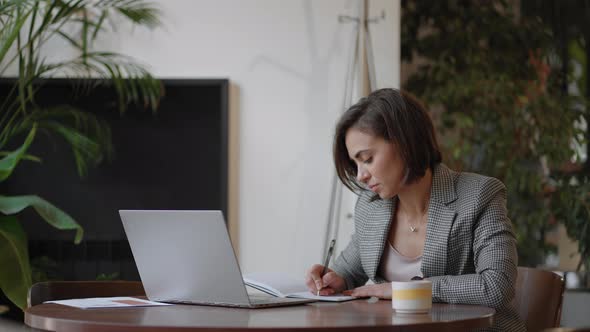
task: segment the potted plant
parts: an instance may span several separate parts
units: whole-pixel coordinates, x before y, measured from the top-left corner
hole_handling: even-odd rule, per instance
[[[558,37],[555,41],[559,48],[556,52],[561,58],[562,71],[567,77],[567,86],[568,94],[579,95],[584,95],[586,103],[582,99],[577,106],[581,109],[588,110],[590,106],[587,102],[590,97],[590,62],[590,31],[587,23],[590,19],[590,12],[586,10],[579,10],[587,3],[582,0],[552,3],[536,0],[526,0],[521,3],[522,12],[528,16],[538,16],[545,22],[555,36]],[[590,151],[590,146],[586,140],[586,146],[580,146],[578,150],[585,150],[586,158],[583,163],[571,164],[560,172],[554,172],[554,179],[556,184],[552,201],[552,207],[556,220],[564,224],[568,237],[577,241],[580,258],[576,271],[581,277],[582,282],[580,286],[590,290],[590,278],[588,274],[590,270],[590,229],[588,225],[590,218],[588,195],[590,188],[590,158],[587,157]],[[586,124],[590,122],[590,113],[585,111],[584,115]]]
[[[511,4],[504,1],[480,2],[447,2],[427,3],[419,1],[407,1],[403,3],[402,32],[402,55],[407,61],[416,56],[426,60],[409,79],[406,86],[434,108],[439,110],[435,115],[443,136],[442,142],[446,159],[454,168],[486,174],[501,179],[507,187],[509,216],[515,228],[518,244],[520,265],[533,266],[543,264],[546,254],[554,248],[545,242],[545,234],[566,214],[565,220],[576,220],[582,226],[581,209],[572,210],[559,195],[566,195],[582,208],[585,198],[571,191],[567,181],[559,181],[562,165],[581,160],[579,147],[585,143],[585,135],[579,124],[586,114],[584,97],[568,95],[563,89],[564,83],[568,78],[559,70],[561,63],[556,51],[552,31],[537,17],[517,17]],[[579,190],[585,189],[586,178],[579,177]],[[570,229],[575,233],[584,227],[580,226]],[[554,218],[557,212],[561,218]]]
[[[160,83],[140,64],[123,54],[97,51],[93,47],[94,41],[102,34],[109,31],[116,20],[125,20],[137,25],[153,28],[159,25],[159,10],[144,0],[0,0],[0,77],[10,66],[17,65],[18,76],[11,92],[0,101],[0,181],[6,180],[20,161],[42,162],[38,157],[27,154],[27,150],[40,133],[58,136],[71,146],[79,174],[83,176],[90,167],[109,155],[112,150],[109,128],[104,122],[90,113],[66,105],[58,107],[47,108],[37,103],[35,97],[38,89],[42,88],[43,79],[57,75],[75,78],[75,82],[86,87],[83,78],[101,78],[112,84],[117,92],[120,112],[124,112],[130,102],[140,102],[156,110],[162,91]],[[83,233],[82,228],[65,212],[36,195],[12,196],[0,195],[0,284],[0,290],[17,306],[22,309],[26,306],[26,293],[31,284],[31,269],[27,249],[27,239],[17,215],[23,210],[31,206],[46,222],[59,229],[76,231],[75,242],[80,243]],[[48,61],[41,50],[51,37],[65,40],[77,53],[74,57],[59,61]]]
[[[563,223],[570,238],[577,241],[580,258],[576,271],[582,276],[581,281],[581,286],[590,290],[590,279],[587,274],[590,269],[590,180],[587,175],[579,174],[567,174],[560,177],[558,181],[559,186],[559,190],[555,192],[552,198],[552,205],[555,217]],[[584,270],[582,274],[582,267]]]

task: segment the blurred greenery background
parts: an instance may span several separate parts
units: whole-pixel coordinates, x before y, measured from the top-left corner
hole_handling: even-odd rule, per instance
[[[588,226],[590,216],[588,143],[588,101],[590,97],[589,77],[590,1],[581,0],[563,1],[524,0],[520,1],[437,1],[402,1],[402,60],[410,70],[402,73],[403,87],[418,96],[428,105],[439,128],[446,163],[456,169],[486,174],[501,179],[507,187],[509,215],[515,227],[519,249],[519,266],[544,266],[548,254],[556,251],[555,245],[546,241],[546,234],[562,223],[572,239],[577,240],[581,259],[577,267],[578,271],[589,263],[590,230]]]

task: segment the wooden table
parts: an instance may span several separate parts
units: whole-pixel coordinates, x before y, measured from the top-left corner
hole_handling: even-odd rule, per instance
[[[28,308],[25,312],[25,323],[31,327],[58,332],[84,332],[107,331],[118,332],[139,331],[143,332],[168,331],[261,331],[324,331],[328,330],[349,331],[450,331],[489,327],[493,323],[494,309],[480,306],[466,305],[434,304],[430,314],[396,314],[391,307],[391,301],[372,299],[361,299],[353,301],[341,303],[318,302],[304,305],[274,308],[254,309],[227,308],[191,305],[179,305],[160,307],[141,307],[106,309],[81,309],[54,304],[42,304]]]

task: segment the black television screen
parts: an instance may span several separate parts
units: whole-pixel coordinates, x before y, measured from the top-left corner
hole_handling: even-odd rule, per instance
[[[116,97],[112,87],[101,85],[87,94],[75,94],[73,85],[67,79],[49,79],[41,82],[36,102],[44,106],[69,104],[93,113],[110,124],[115,152],[112,162],[103,161],[83,178],[78,177],[72,152],[68,145],[57,137],[38,133],[29,152],[42,158],[42,164],[23,160],[9,179],[0,185],[4,195],[35,194],[51,202],[68,213],[85,228],[84,244],[70,248],[74,233],[54,230],[30,210],[20,215],[30,241],[31,256],[46,255],[58,260],[67,256],[67,251],[90,251],[82,260],[116,260],[116,252],[122,250],[120,256],[129,256],[127,248],[119,249],[113,247],[125,247],[126,239],[118,214],[118,209],[203,209],[222,210],[227,217],[227,129],[228,81],[223,79],[215,80],[163,80],[165,95],[156,114],[132,105],[122,116],[117,108]],[[4,97],[15,80],[3,79],[0,83],[0,100]]]

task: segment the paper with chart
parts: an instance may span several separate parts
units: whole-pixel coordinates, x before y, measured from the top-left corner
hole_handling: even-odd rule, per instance
[[[84,309],[99,308],[112,308],[127,307],[150,306],[167,306],[172,304],[151,301],[132,297],[100,297],[96,298],[86,298],[62,300],[48,301],[43,303],[51,303],[65,305]]]

